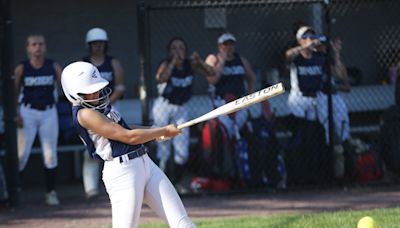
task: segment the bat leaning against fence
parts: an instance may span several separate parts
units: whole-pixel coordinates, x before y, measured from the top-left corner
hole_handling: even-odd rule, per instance
[[[222,115],[226,115],[240,110],[249,106],[255,104],[284,93],[285,90],[282,83],[279,83],[255,92],[230,102],[207,113],[199,117],[184,123],[177,126],[178,129],[189,127],[198,123],[212,119]],[[168,140],[169,138],[161,137],[156,141],[161,141]]]

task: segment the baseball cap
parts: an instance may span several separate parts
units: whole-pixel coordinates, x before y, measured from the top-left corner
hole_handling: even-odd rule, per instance
[[[299,28],[296,33],[296,39],[298,40],[302,39],[302,36],[307,33],[310,32],[314,34],[315,34],[315,30],[311,27],[307,26],[303,26]]]
[[[229,40],[236,42],[236,38],[230,33],[226,33],[222,34],[221,36],[219,36],[218,40],[218,44],[221,44]]]

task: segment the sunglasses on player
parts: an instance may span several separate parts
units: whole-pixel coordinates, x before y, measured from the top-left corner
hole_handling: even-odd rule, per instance
[[[326,41],[326,37],[324,35],[312,34],[305,34],[300,37],[303,39],[319,40],[322,42]]]

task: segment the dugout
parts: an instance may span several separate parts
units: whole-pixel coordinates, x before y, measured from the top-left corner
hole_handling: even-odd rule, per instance
[[[233,1],[163,0],[134,1],[120,0],[111,2],[104,0],[96,1],[90,0],[81,2],[76,0],[56,2],[48,0],[36,1],[12,0],[14,56],[12,60],[15,64],[25,57],[24,42],[26,36],[32,32],[43,33],[47,39],[48,57],[55,59],[64,66],[69,63],[80,58],[86,54],[84,39],[87,30],[95,26],[103,27],[110,35],[110,54],[119,58],[125,70],[126,100],[122,112],[126,113],[129,122],[142,123],[142,113],[149,113],[153,98],[157,96],[154,74],[160,59],[164,57],[166,44],[171,37],[182,36],[188,42],[190,51],[197,50],[203,58],[216,50],[216,36],[223,30],[228,30],[235,34],[238,40],[238,49],[251,63],[257,75],[258,87],[265,86],[275,80],[270,72],[278,72],[278,78],[288,86],[289,80],[282,58],[283,49],[293,40],[292,25],[300,20],[311,25],[321,32],[326,32],[323,1],[306,0],[262,1],[251,1],[237,0]],[[380,93],[380,87],[391,83],[387,71],[398,62],[399,41],[398,36],[400,32],[399,15],[400,3],[395,0],[359,0],[341,1],[330,1],[331,27],[332,37],[340,37],[344,45],[342,57],[347,66],[355,71],[358,76],[353,83],[354,91],[361,91],[350,95],[344,94],[354,107],[368,101],[368,95]],[[364,109],[353,113],[352,121],[357,127],[377,126],[380,111]],[[66,165],[61,169],[69,176],[74,174],[74,157],[70,157],[73,153],[60,155],[60,164]],[[194,90],[196,97],[207,97],[207,82],[202,78],[196,78]],[[286,113],[283,97],[273,101],[275,113]],[[139,88],[143,83],[146,87],[147,106],[142,106],[142,102],[139,98]],[[379,94],[373,104],[387,104],[392,102],[391,98]],[[205,103],[193,103],[192,115],[204,112]],[[39,158],[33,163],[41,166]],[[194,99],[193,102],[203,102],[203,99]],[[364,98],[357,100],[356,96]],[[140,23],[144,28],[139,28]]]

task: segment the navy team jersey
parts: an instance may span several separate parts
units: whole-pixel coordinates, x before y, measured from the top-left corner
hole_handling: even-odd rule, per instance
[[[168,99],[169,103],[179,105],[181,105],[185,103],[191,98],[192,94],[193,73],[189,59],[185,59],[183,63],[183,68],[181,69],[174,67],[171,73],[171,75],[166,83],[165,87],[161,93],[164,98]]]
[[[293,61],[294,66],[297,74],[298,82],[298,86],[300,90],[304,96],[315,96],[316,92],[322,90],[323,84],[323,78],[326,71],[325,70],[326,59],[324,54],[319,52],[313,52],[311,59],[305,59],[302,55],[298,55]]]
[[[49,59],[45,59],[44,65],[36,70],[30,63],[28,59],[22,62],[23,66],[22,83],[23,87],[22,96],[22,103],[27,103],[33,105],[51,105],[55,103],[54,94],[56,75],[54,68],[54,61]]]
[[[244,84],[245,74],[245,68],[238,53],[234,53],[234,59],[225,62],[225,65],[220,79],[215,86],[216,90],[216,95],[222,97],[229,93],[234,95],[238,97],[245,95],[245,88]]]
[[[142,144],[130,145],[117,141],[105,138],[94,133],[88,130],[80,125],[77,117],[78,111],[84,107],[75,105],[72,108],[72,117],[74,126],[78,133],[81,139],[86,146],[87,150],[91,157],[97,158],[101,158],[103,160],[111,160],[116,157],[126,154],[137,149],[142,146]],[[117,123],[126,129],[130,129],[129,127],[122,118],[120,114],[109,105],[106,109],[98,110],[109,119]]]
[[[114,90],[114,74],[112,66],[112,61],[113,57],[106,55],[105,59],[102,65],[98,66],[96,66],[99,71],[102,78],[103,78],[110,82],[109,83],[107,86],[108,87],[113,90]],[[90,56],[87,56],[82,59],[82,60],[86,62],[92,63],[90,60]]]

